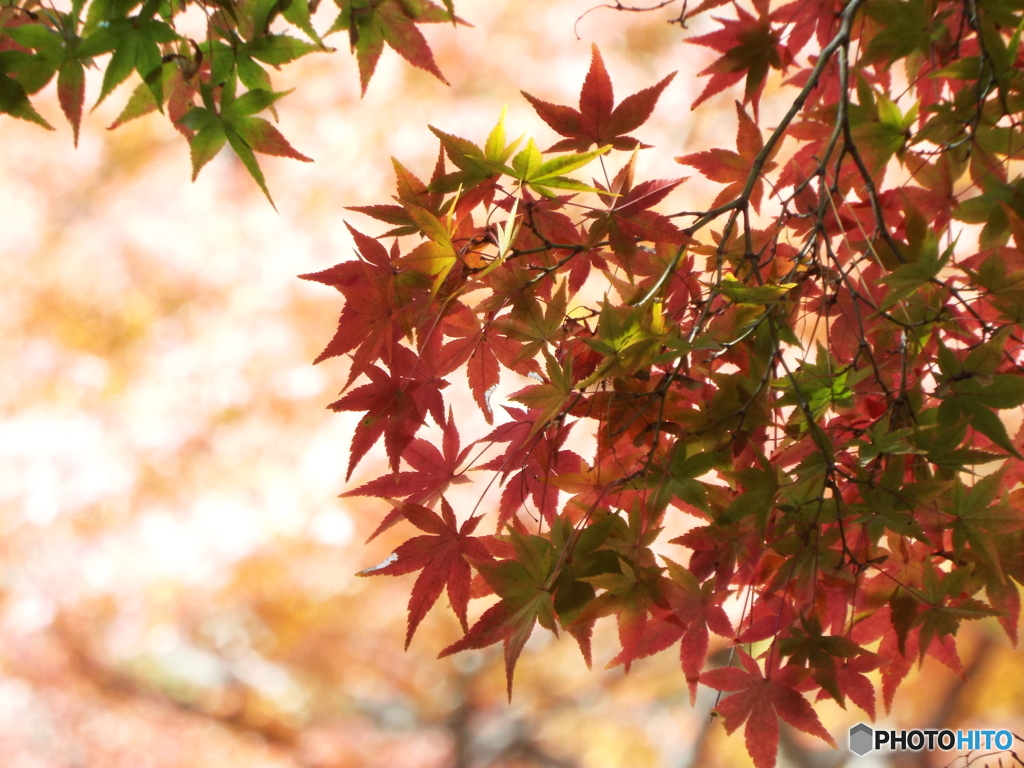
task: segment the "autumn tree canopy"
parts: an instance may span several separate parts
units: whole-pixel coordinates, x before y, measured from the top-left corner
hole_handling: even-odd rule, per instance
[[[597,47],[576,107],[551,103],[543,92],[522,94],[560,139],[549,147],[507,136],[502,116],[485,137],[429,127],[440,143],[434,169],[410,169],[395,159],[396,194],[390,202],[352,201],[356,257],[304,278],[336,288],[344,298],[337,332],[317,361],[345,355],[350,370],[332,410],[363,414],[352,439],[346,480],[381,440],[391,471],[345,493],[382,499],[379,532],[397,525],[409,538],[365,576],[413,574],[406,644],[444,591],[465,635],[439,654],[503,644],[510,697],[515,665],[535,626],[574,637],[589,664],[594,622],[615,616],[623,664],[675,647],[692,701],[700,684],[723,692],[716,709],[729,733],[741,728],[757,768],[775,765],[780,720],[834,744],[810,702],[830,698],[876,716],[875,670],[886,710],[913,664],[929,655],[962,674],[955,638],[960,622],[996,616],[1015,644],[1024,576],[1023,291],[1024,183],[1013,163],[1022,143],[1024,5],[1006,0],[707,1],[693,8],[665,1],[650,11],[677,25],[685,41],[714,51],[695,110],[723,92],[735,98],[736,140],[664,161],[664,178],[637,178],[644,126],[675,74],[619,99]],[[460,22],[451,0],[344,0],[330,29],[314,29],[307,0],[199,3],[79,0],[64,8],[29,0],[0,7],[0,111],[48,127],[30,99],[55,77],[61,106],[77,135],[85,104],[85,67],[104,70],[98,103],[135,72],[140,80],[115,125],[159,109],[189,141],[194,175],[228,143],[269,198],[255,152],[306,160],[267,118],[288,107],[267,70],[328,49],[329,33],[346,31],[366,91],[384,45],[443,80],[419,25]],[[675,210],[673,192],[696,175],[722,187],[696,210]],[[474,508],[457,508],[447,499],[451,486],[471,482],[495,489]],[[452,384],[465,386],[490,428],[475,434]],[[728,667],[706,668],[711,633],[733,646]],[[768,83],[786,93],[788,108],[768,118],[759,108]],[[707,15],[713,32],[693,36],[688,25]],[[661,531],[683,518],[687,532],[666,541]],[[519,382],[506,403],[493,395],[502,383]],[[362,232],[382,222],[390,229],[377,238]]]

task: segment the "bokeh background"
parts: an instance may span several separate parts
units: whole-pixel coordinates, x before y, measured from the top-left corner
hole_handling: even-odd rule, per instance
[[[57,133],[0,116],[0,765],[8,768],[280,768],[534,766],[624,768],[749,765],[740,734],[729,739],[708,716],[715,693],[704,690],[693,709],[672,652],[636,664],[631,674],[599,668],[617,651],[613,625],[598,626],[594,671],[587,670],[574,643],[537,631],[518,667],[514,702],[507,703],[499,648],[436,661],[435,655],[461,633],[441,604],[430,613],[409,651],[402,651],[410,577],[358,579],[354,572],[383,560],[397,541],[388,537],[363,545],[384,512],[380,500],[339,499],[353,421],[324,410],[345,379],[345,361],[309,364],[331,337],[340,305],[338,294],[295,277],[352,257],[344,220],[373,234],[380,229],[344,206],[384,202],[392,192],[391,155],[426,177],[438,150],[427,123],[481,142],[507,103],[510,134],[528,131],[544,146],[553,138],[519,94],[520,87],[551,102],[574,103],[589,63],[591,42],[600,44],[620,98],[680,70],[640,137],[657,147],[640,154],[642,178],[686,175],[671,157],[731,142],[736,120],[729,94],[691,114],[705,51],[680,43],[686,32],[666,22],[679,8],[644,14],[589,9],[593,3],[458,0],[458,11],[474,28],[426,30],[449,87],[386,52],[366,96],[360,99],[355,61],[346,51],[308,57],[274,76],[277,89],[296,87],[280,108],[282,132],[315,164],[261,159],[279,212],[274,212],[228,150],[191,183],[187,145],[162,117],[150,116],[108,133],[130,85],[87,117],[77,151],[51,90],[37,104]],[[960,640],[969,683],[929,661],[905,684],[885,725],[1024,728],[1022,661],[993,621],[964,627]],[[834,768],[851,757],[784,729],[780,766]],[[823,702],[820,716],[844,748],[846,729],[865,715]],[[678,211],[710,189],[692,181],[671,201]],[[363,461],[353,481],[369,480],[384,469],[380,456]],[[945,766],[951,758],[921,755],[910,762]],[[774,80],[762,111],[771,116]],[[853,758],[865,768],[883,761]]]

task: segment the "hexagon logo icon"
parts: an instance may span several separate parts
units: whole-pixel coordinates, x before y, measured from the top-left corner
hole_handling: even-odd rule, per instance
[[[849,747],[851,751],[859,756],[863,756],[873,750],[873,729],[866,724],[860,723],[850,728],[849,733]]]

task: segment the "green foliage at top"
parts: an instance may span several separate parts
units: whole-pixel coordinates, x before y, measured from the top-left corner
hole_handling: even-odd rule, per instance
[[[26,0],[0,5],[0,112],[50,128],[30,99],[56,77],[60,104],[77,140],[86,98],[85,68],[102,68],[102,83],[93,105],[101,103],[134,74],[140,81],[112,128],[153,111],[163,112],[191,143],[194,174],[228,143],[270,200],[270,196],[254,152],[308,160],[256,112],[268,111],[276,117],[273,104],[282,94],[274,94],[270,71],[311,53],[335,51],[322,40],[327,33],[348,30],[351,49],[357,58],[364,93],[385,43],[413,64],[444,80],[417,25],[434,22],[458,22],[450,1],[442,7],[425,0],[338,0],[338,20],[322,34],[315,29],[310,16],[318,1],[298,0],[222,0],[208,4],[171,0],[75,0],[62,8],[39,0]],[[197,40],[180,34],[175,19],[192,9],[206,16],[206,37]]]

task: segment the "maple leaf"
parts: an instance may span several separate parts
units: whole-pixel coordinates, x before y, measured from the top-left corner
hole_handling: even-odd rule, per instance
[[[838,748],[830,734],[825,730],[810,704],[797,689],[806,675],[806,670],[791,664],[778,669],[778,654],[772,654],[768,664],[768,675],[763,674],[757,662],[741,649],[736,649],[744,669],[729,667],[716,669],[702,674],[699,682],[720,691],[734,692],[716,705],[715,710],[724,720],[726,732],[732,733],[746,722],[745,739],[747,750],[757,768],[774,768],[779,744],[779,719],[802,731],[821,738],[834,748]]]
[[[814,34],[820,47],[825,47],[838,26],[843,7],[842,0],[794,0],[772,11],[771,16],[772,21],[792,26],[787,38],[787,48],[792,56],[796,56],[804,47]]]
[[[427,284],[421,277],[408,271],[403,272],[393,264],[397,251],[391,254],[376,240],[345,224],[356,243],[359,260],[343,262],[321,272],[299,275],[303,279],[319,282],[334,287],[345,296],[345,305],[339,318],[336,334],[313,363],[354,351],[351,369],[343,391],[379,357],[384,364],[389,364],[391,351],[400,339],[412,334],[412,322],[409,315],[419,298],[426,295]]]
[[[511,702],[513,676],[516,663],[537,622],[553,632],[557,632],[553,596],[547,583],[556,562],[551,542],[539,536],[527,535],[513,529],[510,534],[517,559],[507,559],[494,562],[483,561],[474,563],[485,580],[501,600],[487,610],[462,639],[444,649],[438,657],[442,658],[463,650],[483,648],[498,642],[504,642],[508,697]]]
[[[736,142],[738,152],[722,149],[712,149],[675,158],[676,162],[694,167],[710,180],[729,185],[717,195],[710,207],[715,208],[739,196],[747,184],[755,159],[762,151],[764,146],[760,130],[740,103],[736,101],[736,110],[739,121]],[[750,203],[758,213],[763,193],[763,182],[760,175],[750,191]],[[776,164],[772,160],[782,142],[776,144],[763,166],[761,173],[766,174],[775,168]]]
[[[680,656],[683,671],[689,687],[691,706],[695,704],[697,687],[709,647],[709,630],[723,637],[734,636],[733,628],[721,604],[729,595],[728,590],[716,590],[711,579],[701,585],[691,572],[667,558],[663,558],[668,566],[671,587],[666,589],[666,597],[674,613],[684,623],[685,629],[681,637]]]
[[[504,108],[498,122],[491,131],[483,148],[466,139],[443,131],[433,126],[428,127],[440,141],[443,152],[457,168],[455,172],[436,174],[430,185],[431,192],[450,192],[472,190],[486,180],[512,171],[506,164],[513,154],[521,141],[522,137],[506,144],[504,124],[505,112]]]
[[[420,228],[406,207],[412,205],[425,209],[436,217],[441,217],[442,211],[443,194],[430,192],[427,187],[417,176],[406,169],[397,159],[391,158],[396,177],[396,198],[400,205],[349,206],[348,209],[367,214],[381,221],[398,226],[380,236],[380,238],[412,234],[420,232]],[[433,184],[444,175],[443,149],[438,157],[432,181]]]
[[[547,381],[541,384],[529,386],[511,395],[510,399],[525,404],[532,410],[537,410],[541,413],[534,423],[531,435],[539,431],[558,416],[564,409],[572,395],[575,382],[572,372],[572,358],[567,356],[561,364],[545,349]]]
[[[176,62],[169,62],[163,66],[162,89],[167,98],[166,113],[176,129],[187,139],[191,139],[195,133],[192,129],[181,123],[182,118],[195,107],[194,98],[199,92],[200,76],[190,73],[184,66]],[[134,91],[115,121],[107,129],[112,130],[130,121],[151,113],[161,108],[148,85],[144,81]],[[58,80],[58,91],[61,84]],[[73,117],[69,114],[69,121]]]
[[[559,496],[555,480],[562,473],[578,471],[582,464],[582,460],[575,452],[564,450],[556,451],[552,457],[547,441],[541,441],[519,472],[506,481],[499,506],[499,526],[511,518],[515,512],[524,506],[531,497],[538,514],[549,523],[553,520],[557,512]]]
[[[536,413],[503,405],[504,410],[511,416],[513,420],[498,426],[481,440],[481,442],[509,443],[504,453],[479,468],[484,469],[494,469],[500,471],[503,477],[507,477],[517,466],[521,466],[526,461],[536,444],[544,436],[538,437],[533,427],[537,417]],[[553,445],[560,446],[568,436],[571,425],[561,424],[553,441]]]
[[[873,653],[862,651],[858,656],[845,659],[837,665],[835,672],[835,684],[839,694],[839,700],[842,704],[847,697],[856,705],[868,714],[873,722],[876,717],[876,701],[874,685],[865,673],[877,669],[881,664],[881,658]],[[816,700],[822,700],[834,696],[824,686],[818,693]]]
[[[758,114],[759,102],[766,80],[769,68],[782,69],[788,66],[791,61],[789,51],[779,45],[781,34],[778,29],[773,29],[765,7],[758,19],[739,6],[735,5],[738,18],[734,20],[714,17],[722,25],[722,29],[698,37],[690,38],[686,42],[709,47],[724,55],[700,72],[698,76],[712,75],[706,87],[690,108],[695,109],[709,98],[746,77],[743,103],[752,102],[755,118]]]
[[[58,97],[62,110],[73,128],[76,147],[84,99],[84,76],[83,61],[89,63],[89,54],[80,52],[81,38],[77,35],[78,21],[66,15],[63,22],[57,30],[40,23],[16,23],[10,26],[0,23],[0,112],[35,123],[49,130],[53,129],[30,103],[28,96],[39,91],[57,74]],[[8,46],[17,45],[21,50],[7,50]]]
[[[532,497],[540,515],[550,522],[557,513],[558,491],[555,478],[566,473],[578,473],[584,464],[582,458],[572,451],[561,449],[573,424],[549,425],[545,431],[541,429],[540,412],[536,410],[525,411],[505,406],[505,409],[514,420],[498,426],[480,442],[508,443],[505,452],[475,469],[497,471],[506,483],[499,507],[499,526],[509,519],[514,519],[514,513]]]
[[[416,24],[453,21],[465,24],[446,9],[424,0],[339,0],[340,13],[329,31],[348,30],[351,47],[358,61],[362,91],[365,93],[380,56],[386,43],[411,64],[432,74],[444,83],[448,84],[435,62],[432,51]]]
[[[952,527],[952,540],[954,555],[960,561],[968,543],[978,561],[979,568],[992,572],[999,581],[1005,583],[1006,579],[998,546],[1000,538],[1024,530],[1024,514],[1021,510],[1020,500],[1023,495],[1018,490],[1009,498],[997,499],[1003,472],[999,471],[984,478],[968,489],[958,477],[954,485],[950,512],[953,517]],[[943,594],[951,595],[948,590]]]
[[[641,456],[639,451],[632,457],[623,452],[619,454],[599,453],[597,459],[592,467],[583,462],[577,471],[565,471],[551,478],[549,482],[560,490],[573,494],[564,507],[566,513],[581,517],[589,513],[602,502],[614,507],[618,502],[618,494],[615,489],[616,481],[622,480],[628,473],[631,459]]]
[[[626,673],[630,671],[632,662],[639,657],[649,618],[650,609],[654,599],[651,588],[637,571],[624,561],[620,561],[621,573],[605,573],[583,579],[595,587],[606,590],[589,603],[576,619],[576,623],[584,625],[604,616],[615,615],[621,651],[608,665],[612,666],[622,664]]]
[[[625,648],[608,663],[607,667],[612,668],[635,660],[649,657],[670,647],[686,634],[686,628],[679,618],[671,612],[652,604],[649,607],[651,614],[642,626],[642,635],[633,641],[633,645],[628,652]]]
[[[561,246],[574,247],[581,245],[584,240],[576,223],[562,211],[572,196],[549,197],[545,196],[538,199],[532,195],[528,186],[523,186],[522,190],[521,225],[514,243],[514,247],[521,250],[535,252],[550,248],[550,254],[540,254],[536,256],[542,263],[551,257],[566,252]],[[492,286],[497,293],[499,287],[496,281],[512,277],[529,279],[529,275],[523,271],[510,275],[496,275],[492,277]],[[508,290],[518,290],[509,284]]]
[[[457,303],[452,312],[446,319],[443,327],[445,335],[455,339],[444,345],[441,354],[440,370],[443,375],[465,364],[470,388],[475,401],[489,423],[493,423],[493,413],[488,399],[500,381],[499,364],[487,331],[482,328],[476,315],[461,303]]]
[[[638,241],[681,243],[686,239],[682,232],[667,218],[649,209],[663,200],[686,178],[648,180],[633,187],[633,174],[636,156],[635,152],[629,163],[618,172],[609,189],[599,195],[609,208],[605,211],[590,211],[585,216],[597,219],[589,230],[589,242],[595,244],[607,235],[613,251],[628,258],[634,256]],[[627,261],[624,265],[630,273],[631,262]]]
[[[160,45],[170,43],[180,39],[177,34],[166,22],[152,18],[157,12],[157,5],[148,2],[141,13],[136,17],[115,19],[98,28],[85,38],[78,47],[78,56],[90,58],[109,51],[113,53],[105,72],[97,105],[101,102],[135,70],[152,92],[157,103],[163,103],[162,78],[163,63]]]
[[[468,631],[467,608],[470,596],[471,570],[468,560],[479,562],[494,559],[480,538],[472,536],[483,516],[471,516],[459,527],[452,506],[442,497],[441,502],[442,512],[440,516],[428,508],[408,502],[395,502],[395,511],[428,535],[415,537],[401,544],[383,565],[364,570],[359,576],[398,575],[422,570],[413,588],[408,607],[409,613],[405,646],[407,650],[417,628],[446,586],[449,599],[464,631]]]
[[[452,217],[447,217],[444,222],[428,210],[408,203],[405,207],[418,229],[428,238],[400,259],[400,263],[432,279],[430,293],[431,297],[436,295],[459,260],[459,253],[453,241],[454,231]]]
[[[451,484],[464,484],[471,481],[458,468],[462,465],[474,444],[460,450],[459,437],[450,407],[448,417],[443,429],[443,454],[430,442],[421,438],[415,438],[402,454],[403,459],[414,471],[387,474],[343,494],[342,497],[357,496],[370,496],[392,499],[403,499],[407,502],[431,507],[442,496]],[[401,511],[397,506],[384,520],[370,537],[370,541],[402,518]]]
[[[280,132],[266,119],[251,116],[270,107],[290,92],[274,92],[262,89],[253,89],[236,98],[237,76],[232,76],[224,83],[220,93],[220,110],[215,103],[212,89],[204,83],[200,89],[205,106],[192,108],[180,121],[183,125],[196,132],[190,141],[194,181],[201,169],[228,143],[272,205],[274,205],[254,152],[291,158],[307,162],[312,160],[293,149]],[[158,103],[162,101],[162,95],[153,94]]]
[[[327,407],[334,411],[367,411],[356,427],[352,440],[350,460],[346,477],[350,477],[359,461],[380,437],[384,437],[386,451],[393,471],[398,472],[401,456],[412,441],[417,430],[422,426],[429,411],[438,425],[444,422],[439,390],[448,385],[445,381],[434,378],[413,351],[396,343],[391,355],[390,373],[371,365],[365,372],[371,382],[354,389]]]
[[[777,649],[781,655],[789,657],[792,663],[800,665],[809,665],[816,683],[842,705],[844,701],[837,677],[836,657],[847,658],[855,657],[862,651],[856,643],[844,636],[823,635],[821,624],[817,616],[802,616],[800,627],[791,627],[790,636],[779,640]]]
[[[878,655],[884,664],[881,669],[882,683],[882,697],[886,712],[891,712],[896,690],[912,668],[916,657],[924,655],[920,649],[920,628],[915,628],[906,635],[904,646],[905,654],[901,652],[895,632],[886,632],[877,650]],[[953,637],[947,635],[943,638],[933,637],[924,652],[942,663],[962,679],[966,679],[961,661],[956,651]],[[876,614],[888,619],[888,609],[881,609]]]
[[[592,49],[592,64],[582,87],[578,111],[570,107],[552,104],[539,99],[523,91],[523,95],[535,109],[540,117],[559,134],[568,138],[554,144],[548,151],[568,151],[585,152],[595,144],[599,147],[610,145],[615,149],[626,150],[649,146],[626,134],[642,126],[651,115],[661,93],[677,73],[671,73],[655,85],[631,95],[614,108],[613,86],[596,43]]]
[[[1018,532],[1004,533],[996,537],[996,544],[1002,566],[1004,580],[994,570],[985,574],[986,584],[986,594],[992,607],[1000,612],[999,620],[1010,639],[1012,645],[1016,647],[1018,640],[1017,630],[1021,611],[1021,600],[1017,585],[1024,582],[1024,534]]]
[[[513,340],[523,342],[517,352],[517,358],[521,360],[532,359],[546,349],[549,344],[559,341],[564,335],[564,326],[568,303],[567,285],[563,283],[542,312],[540,302],[530,297],[521,299],[510,315],[499,317],[491,326],[502,331]]]
[[[49,130],[55,130],[33,107],[23,86],[13,77],[2,71],[2,63],[0,63],[0,113],[7,114],[39,125]]]
[[[57,86],[59,103],[73,130],[75,147],[77,147],[84,104],[85,90],[85,78],[84,67],[79,59],[69,59],[64,62],[59,70]]]
[[[581,167],[608,151],[609,146],[604,146],[592,151],[566,155],[546,160],[531,138],[525,147],[513,157],[510,175],[519,180],[523,186],[527,185],[544,197],[555,198],[552,188],[572,190],[579,192],[596,192],[596,189],[563,175]]]
[[[499,471],[506,482],[499,506],[499,526],[508,520],[531,498],[540,516],[550,522],[556,514],[559,495],[555,479],[562,474],[579,472],[584,462],[576,453],[561,448],[568,435],[571,425],[562,425],[550,431],[541,431],[543,423],[537,410],[525,411],[506,407],[506,410],[517,420],[498,427],[483,440],[509,443],[505,452],[477,469]]]
[[[0,111],[50,128],[29,103],[27,96],[40,90],[57,74],[57,90],[60,106],[73,130],[75,147],[77,147],[85,93],[84,65],[90,62],[89,53],[81,51],[82,38],[78,36],[79,21],[76,15],[63,14],[56,29],[40,24],[28,23],[7,27],[3,31],[9,39],[26,50],[35,50],[35,56],[19,56],[13,52],[0,56],[0,74],[14,75],[14,78],[0,77]],[[138,37],[146,36],[144,30]]]
[[[942,22],[935,17],[925,0],[878,0],[865,9],[866,14],[886,24],[866,42],[863,60],[873,63],[883,62],[888,65],[917,51],[928,52],[936,39],[945,30]]]
[[[711,580],[701,585],[690,571],[664,557],[671,578],[659,580],[658,591],[662,599],[669,607],[665,609],[656,604],[648,606],[652,614],[643,629],[643,634],[632,649],[632,657],[624,650],[609,663],[609,667],[627,663],[634,658],[639,659],[658,653],[679,641],[681,665],[689,687],[691,704],[695,703],[697,686],[707,655],[709,644],[709,630],[727,638],[734,635],[731,623],[720,605],[730,594],[725,590],[715,591]]]

